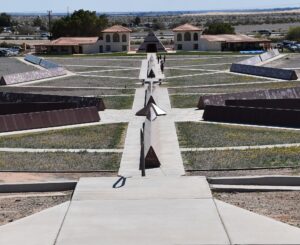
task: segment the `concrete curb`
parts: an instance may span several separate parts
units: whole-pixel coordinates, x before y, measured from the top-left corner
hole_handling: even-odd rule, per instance
[[[252,186],[250,185],[261,186],[296,186],[300,187],[300,176],[285,176],[277,175],[279,176],[274,175],[276,176],[254,176],[232,177],[218,177],[208,178],[208,180],[209,184],[214,185],[236,185],[234,186],[240,185],[244,185]]]
[[[215,192],[266,192],[293,191],[300,191],[300,186],[272,186],[244,185],[210,185],[211,190]]]
[[[74,190],[78,182],[74,181],[66,181],[64,182],[46,182],[26,183],[18,183],[0,184],[0,193],[4,193],[33,192],[50,192],[63,191]]]

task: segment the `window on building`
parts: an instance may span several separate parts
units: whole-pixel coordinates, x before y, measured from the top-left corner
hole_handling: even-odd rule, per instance
[[[190,32],[186,32],[184,35],[184,41],[191,41],[191,33]]]
[[[194,41],[198,41],[198,33],[194,33]]]
[[[106,42],[109,42],[107,43],[111,42],[111,38],[109,34],[107,35],[106,36]]]
[[[109,52],[111,51],[111,46],[110,45],[106,45],[106,51]]]
[[[198,50],[199,47],[198,44],[194,44],[193,48],[195,49],[193,50]]]
[[[182,44],[178,44],[177,46],[177,50],[182,50]]]
[[[127,46],[125,45],[122,46],[122,51],[127,51]]]
[[[122,42],[127,42],[127,37],[124,33],[122,36]]]
[[[114,33],[113,36],[113,42],[120,42],[120,38],[118,33]]]
[[[183,34],[179,33],[177,35],[177,41],[180,41],[178,42],[182,41],[182,35]]]

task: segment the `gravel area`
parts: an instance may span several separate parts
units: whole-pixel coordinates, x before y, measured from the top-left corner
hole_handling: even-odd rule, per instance
[[[134,97],[134,95],[130,96],[119,96],[103,97],[103,100],[106,107],[106,109],[114,109],[118,110],[131,109],[133,105]]]
[[[17,220],[28,216],[60,204],[70,200],[72,195],[72,191],[66,191],[68,192],[42,193],[22,193],[4,194],[0,194],[0,226]]]
[[[300,204],[299,206],[300,198],[300,192],[268,192],[234,193],[236,192],[228,193],[214,193],[214,197],[217,199],[225,202],[259,214],[267,216],[274,219],[300,228]]]
[[[27,64],[23,63],[15,58],[12,58],[0,57],[0,79],[1,77],[1,76],[10,74],[26,72],[37,70],[36,68],[30,65],[25,65]]]

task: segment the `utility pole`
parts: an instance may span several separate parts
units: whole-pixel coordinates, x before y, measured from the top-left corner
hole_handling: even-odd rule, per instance
[[[51,19],[52,11],[50,10],[47,11],[48,15],[48,27],[50,36],[50,40],[52,36],[51,33]]]

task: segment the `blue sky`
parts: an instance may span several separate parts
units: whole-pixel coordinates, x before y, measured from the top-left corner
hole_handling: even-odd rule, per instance
[[[0,12],[43,12],[47,10],[52,10],[55,12],[66,12],[69,6],[70,11],[76,10],[81,8],[85,9],[94,10],[100,12],[118,12],[141,11],[153,11],[196,10],[236,9],[245,9],[264,8],[287,7],[300,7],[300,0],[254,0],[250,1],[242,0],[28,0],[24,1],[16,0],[0,0]]]

